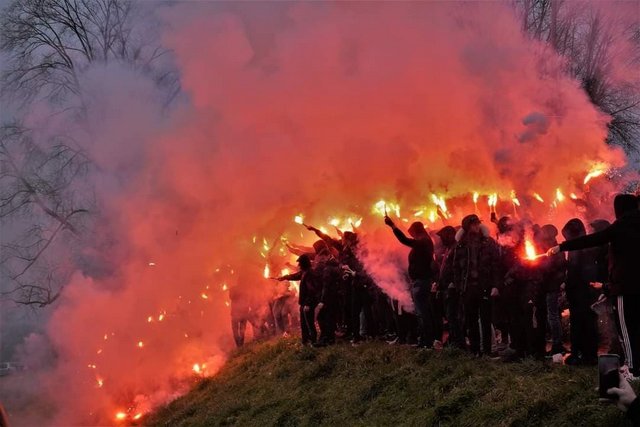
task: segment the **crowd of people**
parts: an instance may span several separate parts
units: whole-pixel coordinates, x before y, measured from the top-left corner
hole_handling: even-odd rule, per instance
[[[383,219],[400,243],[409,249],[406,283],[414,307],[408,307],[387,296],[368,272],[360,258],[359,235],[354,232],[345,232],[334,238],[312,226],[304,225],[319,237],[310,250],[289,245],[290,250],[298,255],[298,272],[273,278],[283,285],[266,311],[271,319],[265,323],[263,313],[255,313],[254,335],[287,334],[299,322],[303,344],[320,347],[334,344],[337,338],[356,344],[366,339],[384,339],[390,344],[408,344],[427,349],[451,346],[466,350],[476,356],[511,362],[530,357],[573,365],[596,365],[598,351],[619,354],[625,378],[640,377],[640,198],[624,193],[614,199],[615,223],[599,220],[589,223],[592,234],[587,234],[587,227],[578,217],[568,221],[560,231],[552,224],[539,225],[509,217],[492,217],[496,231],[494,236],[477,215],[465,216],[459,227],[446,226],[436,232],[429,232],[420,221],[412,223],[405,234],[388,215]],[[235,344],[242,345],[247,318],[233,313],[245,298],[231,293]],[[612,325],[608,341],[599,343],[598,315]],[[541,256],[533,260],[523,256],[526,233]],[[299,281],[297,308],[294,294],[288,288],[288,281]],[[561,314],[568,307],[570,331],[565,330]],[[558,244],[559,234],[564,243]]]

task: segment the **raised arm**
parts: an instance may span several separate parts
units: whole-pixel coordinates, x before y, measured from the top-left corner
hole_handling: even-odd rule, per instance
[[[417,242],[416,240],[408,237],[397,227],[390,217],[385,216],[384,220],[386,225],[388,225],[392,230],[397,239],[403,244],[412,248],[416,246]]]
[[[559,245],[560,251],[571,251],[595,247],[602,246],[610,242],[613,234],[613,227],[616,225],[612,225],[601,231],[564,242]]]
[[[308,230],[314,232],[318,237],[324,241],[331,247],[333,247],[340,251],[343,249],[342,243],[339,240],[335,239],[328,235],[324,233],[320,230],[312,226],[306,226]]]

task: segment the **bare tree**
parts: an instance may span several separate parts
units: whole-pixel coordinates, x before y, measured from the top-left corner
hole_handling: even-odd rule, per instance
[[[640,92],[639,81],[623,81],[613,78],[614,60],[627,62],[629,66],[640,64],[640,18],[625,24],[620,22],[612,23],[603,19],[601,10],[582,2],[578,8],[575,3],[564,0],[516,0],[514,3],[517,11],[521,14],[524,30],[532,37],[546,42],[559,53],[568,59],[568,71],[581,82],[591,101],[604,112],[612,117],[609,127],[608,143],[623,146],[628,152],[640,152]],[[624,52],[626,58],[614,58],[621,53],[615,50],[621,41],[627,41],[632,50]]]
[[[64,238],[73,238],[79,235],[82,216],[88,213],[87,209],[76,205],[74,182],[86,172],[88,162],[81,153],[73,149],[63,141],[54,138],[48,147],[36,145],[29,131],[16,125],[5,125],[0,130],[0,224],[4,229],[0,246],[0,277],[2,281],[1,295],[23,304],[35,304],[43,306],[55,300],[59,294],[64,261],[47,258],[47,251]]]
[[[0,48],[6,61],[1,72],[1,94],[3,102],[17,104],[14,121],[20,121],[20,115],[29,109],[33,101],[46,102],[54,113],[71,109],[79,114],[64,115],[65,129],[79,129],[85,136],[90,134],[81,84],[83,75],[91,67],[114,63],[138,72],[153,81],[164,96],[165,107],[180,91],[178,75],[173,68],[167,50],[161,47],[148,17],[142,15],[149,4],[124,0],[12,0],[3,11],[0,20]],[[45,136],[12,122],[0,126],[0,297],[22,304],[44,306],[54,302],[75,267],[71,261],[73,246],[81,244],[86,225],[95,211],[86,179],[91,164],[75,141],[69,135]]]
[[[137,10],[134,2],[122,0],[14,0],[3,13],[0,47],[8,56],[8,64],[3,74],[4,90],[19,94],[20,99],[31,100],[35,95],[56,101],[64,100],[69,94],[80,96],[79,77],[93,62],[107,63],[111,61],[119,61],[153,77],[157,84],[166,90],[169,100],[179,91],[177,74],[170,69],[154,65],[168,51],[148,39],[139,28],[141,20],[136,16]]]

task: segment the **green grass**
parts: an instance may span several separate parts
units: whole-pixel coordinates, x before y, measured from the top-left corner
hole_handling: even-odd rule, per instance
[[[199,382],[191,392],[148,417],[144,424],[163,426],[197,426],[230,425],[265,426],[332,425],[503,426],[612,426],[625,425],[624,416],[612,405],[599,404],[595,388],[597,383],[596,368],[580,368],[548,365],[534,361],[511,364],[474,359],[460,351],[427,352],[404,346],[390,346],[384,343],[367,343],[355,348],[344,344],[322,349],[303,347],[292,339],[249,345],[232,356],[219,375]]]

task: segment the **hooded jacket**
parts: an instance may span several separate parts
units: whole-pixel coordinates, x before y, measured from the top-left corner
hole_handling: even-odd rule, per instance
[[[500,269],[500,257],[498,245],[489,235],[489,230],[485,226],[481,226],[481,235],[479,238],[477,250],[477,270],[478,276],[475,280],[470,277],[472,266],[471,243],[468,236],[462,229],[457,232],[456,239],[458,242],[451,255],[447,258],[445,272],[445,277],[451,281],[459,292],[465,292],[469,286],[476,286],[485,292],[490,291],[492,287],[497,287],[500,281],[499,273]]]
[[[612,225],[599,232],[563,242],[560,246],[560,251],[572,251],[600,246],[610,244],[609,268],[610,288],[610,295],[614,296],[623,295],[640,295],[640,255],[640,211],[636,210],[628,212],[615,221]]]

